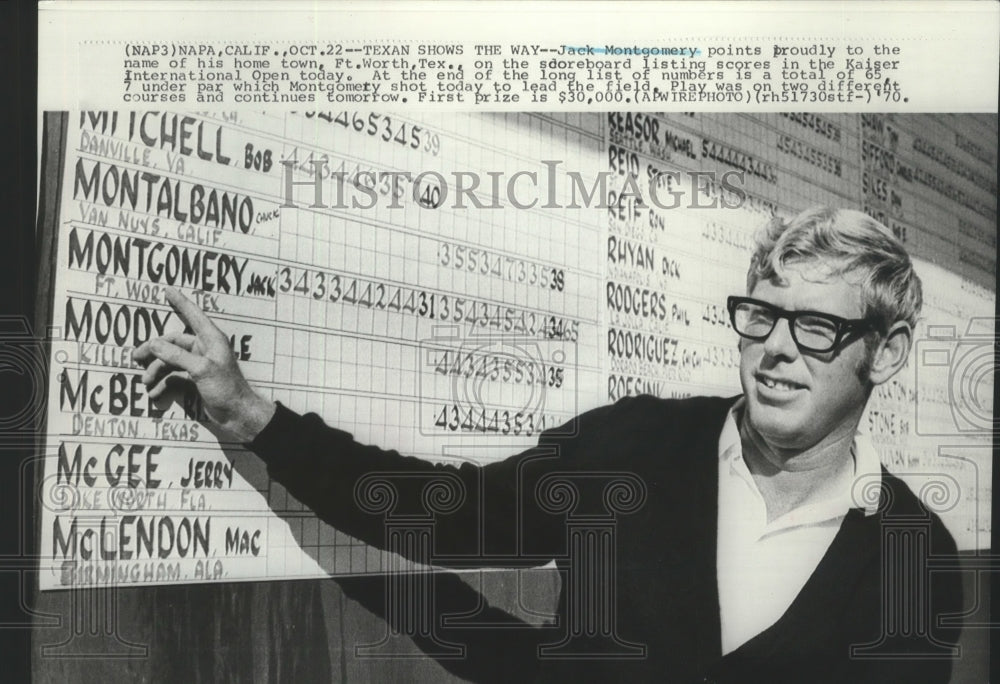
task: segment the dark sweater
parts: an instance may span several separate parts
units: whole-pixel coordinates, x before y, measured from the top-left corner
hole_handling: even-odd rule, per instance
[[[937,627],[937,615],[961,611],[961,588],[957,573],[927,572],[926,559],[956,554],[954,541],[937,516],[926,510],[903,482],[883,470],[882,504],[877,515],[865,516],[860,508],[850,510],[825,556],[790,607],[775,624],[723,658],[721,650],[716,564],[718,438],[733,399],[707,398],[663,400],[643,395],[590,411],[540,436],[537,447],[490,465],[441,465],[356,443],[348,433],[328,427],[315,415],[299,416],[280,405],[272,421],[250,446],[267,463],[270,475],[329,524],[365,542],[385,548],[386,514],[365,512],[383,501],[370,475],[379,472],[396,492],[390,521],[435,510],[433,556],[414,559],[444,567],[522,567],[542,565],[554,559],[562,575],[558,631],[541,639],[548,651],[520,654],[536,681],[783,682],[947,682],[957,630]],[[427,484],[436,477],[441,498],[428,497]],[[851,657],[851,646],[879,644]],[[917,638],[904,638],[906,624],[917,628]],[[579,603],[601,595],[601,608]],[[916,614],[894,612],[898,607],[920,609]],[[600,625],[586,621],[597,614],[606,617]],[[595,594],[593,587],[610,587],[610,593]],[[607,581],[599,573],[614,571]]]

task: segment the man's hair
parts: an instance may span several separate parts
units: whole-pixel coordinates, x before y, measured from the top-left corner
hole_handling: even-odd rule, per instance
[[[760,280],[783,281],[782,272],[787,265],[805,262],[817,262],[831,269],[831,274],[851,274],[859,277],[865,318],[872,317],[882,333],[898,321],[905,321],[914,329],[922,304],[922,287],[908,254],[898,239],[883,225],[860,211],[815,206],[786,221],[776,217],[757,235],[756,246],[747,275],[747,288],[750,293]]]

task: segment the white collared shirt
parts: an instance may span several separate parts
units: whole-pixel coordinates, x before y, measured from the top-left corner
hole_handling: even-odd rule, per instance
[[[817,498],[808,500],[768,524],[765,502],[745,462],[736,417],[742,409],[744,400],[740,399],[729,412],[719,440],[719,516],[717,546],[717,576],[720,606],[722,653],[726,655],[772,625],[782,616],[803,587],[834,539],[847,512],[857,505],[853,493],[855,482],[877,482],[881,476],[880,460],[869,439],[860,433],[855,436],[852,461],[836,476],[836,482]],[[876,502],[867,502],[866,515],[872,515],[878,507]]]

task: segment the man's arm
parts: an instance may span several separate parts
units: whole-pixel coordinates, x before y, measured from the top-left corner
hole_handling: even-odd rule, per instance
[[[386,547],[385,530],[389,520],[434,515],[436,564],[447,566],[464,566],[461,557],[492,559],[473,563],[478,566],[539,566],[564,553],[565,533],[564,516],[547,512],[538,505],[537,485],[572,448],[572,441],[544,433],[537,447],[482,467],[469,461],[459,465],[441,464],[356,442],[349,433],[330,427],[316,414],[299,415],[278,403],[274,416],[249,447],[267,463],[269,474],[321,518],[342,531],[378,547]]]
[[[149,341],[135,350],[134,359],[147,366],[142,378],[154,400],[176,382],[192,382],[200,395],[208,418],[220,429],[246,445],[267,463],[269,474],[325,521],[352,536],[379,547],[386,546],[385,534],[387,515],[435,514],[435,555],[495,558],[488,565],[541,565],[564,550],[565,530],[562,517],[538,507],[536,485],[572,447],[575,440],[544,433],[538,446],[516,456],[482,467],[467,462],[459,466],[438,464],[357,443],[349,433],[327,426],[317,414],[300,415],[257,394],[243,377],[224,333],[193,303],[174,290],[168,288],[167,299],[194,334],[176,333]]]

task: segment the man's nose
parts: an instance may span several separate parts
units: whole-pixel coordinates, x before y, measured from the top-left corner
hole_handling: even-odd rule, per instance
[[[764,344],[764,349],[767,354],[774,357],[781,356],[792,358],[798,355],[798,348],[792,335],[790,322],[784,318],[780,318],[776,323],[770,334]]]

